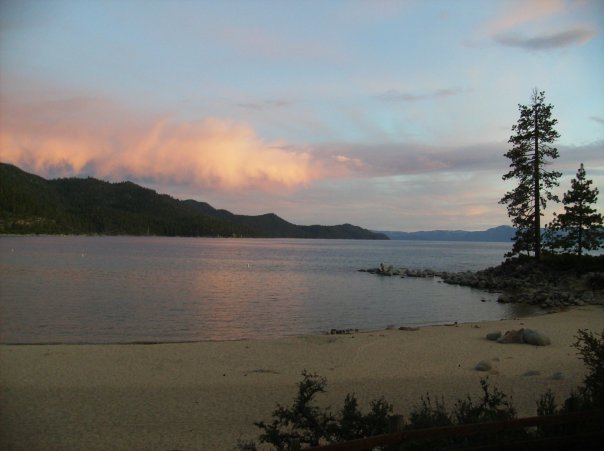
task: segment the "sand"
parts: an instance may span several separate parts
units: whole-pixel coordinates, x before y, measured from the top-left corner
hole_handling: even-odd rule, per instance
[[[321,404],[339,408],[346,393],[355,392],[363,407],[381,395],[394,404],[395,412],[406,415],[427,391],[434,397],[442,395],[450,407],[456,399],[480,392],[480,379],[488,375],[490,383],[510,395],[520,416],[534,415],[537,397],[550,388],[563,400],[583,379],[584,367],[572,345],[579,327],[601,332],[604,327],[604,307],[590,306],[542,316],[486,323],[426,327],[416,331],[393,330],[362,333],[244,341],[141,345],[0,345],[0,449],[234,449],[238,440],[256,439],[259,432],[253,421],[269,420],[276,403],[290,405],[303,369],[325,376],[328,381],[328,393],[320,398]],[[486,332],[515,329],[528,326],[551,337],[552,345],[545,347],[515,344],[503,345],[485,340]],[[494,369],[491,374],[476,371],[474,367],[481,359],[490,361]],[[563,375],[561,379],[552,377],[557,371]]]

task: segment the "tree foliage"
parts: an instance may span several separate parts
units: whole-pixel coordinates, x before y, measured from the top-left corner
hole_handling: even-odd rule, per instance
[[[0,233],[32,234],[88,234],[121,235],[199,236],[289,237],[300,238],[388,239],[385,235],[348,224],[333,226],[301,226],[290,223],[274,214],[267,214],[256,216],[237,215],[225,210],[218,210],[206,203],[192,200],[182,201],[129,182],[111,183],[91,178],[67,178],[48,180],[25,172],[14,166],[0,163]]]
[[[269,423],[262,421],[253,423],[263,431],[259,437],[261,442],[268,443],[280,450],[288,449],[290,444],[295,441],[301,445],[317,446],[322,442],[332,443],[377,435],[388,431],[388,424],[392,406],[382,398],[372,401],[370,412],[365,414],[359,409],[356,397],[352,394],[347,395],[339,415],[333,415],[328,408],[323,409],[314,403],[316,395],[326,391],[326,378],[303,370],[302,381],[298,383],[298,393],[291,407],[286,407],[279,405],[273,413],[273,420]]]
[[[601,331],[599,335],[587,330],[580,329],[578,332],[574,346],[578,351],[580,358],[584,363],[587,369],[582,386],[578,388],[578,393],[584,408],[599,409],[604,409],[604,330]]]
[[[545,103],[545,92],[533,91],[531,105],[518,105],[520,114],[518,121],[512,128],[513,134],[508,141],[513,147],[504,155],[511,160],[509,172],[503,175],[503,180],[516,179],[518,183],[514,189],[506,193],[499,203],[507,205],[508,213],[516,230],[513,249],[509,256],[532,251],[538,260],[541,256],[541,217],[548,201],[559,201],[551,190],[557,185],[561,172],[546,169],[549,162],[559,156],[557,149],[550,145],[560,136],[554,127],[558,121],[552,117],[553,105]]]
[[[571,189],[563,195],[564,213],[555,216],[554,220],[549,228],[548,239],[548,246],[554,249],[558,249],[581,256],[584,250],[595,250],[602,247],[604,238],[603,217],[592,207],[597,201],[598,191],[596,187],[591,188],[592,181],[588,179],[582,162],[575,177],[571,182]]]
[[[328,408],[320,408],[314,403],[316,395],[326,391],[326,381],[323,377],[304,371],[302,380],[298,385],[298,393],[291,408],[278,405],[273,414],[273,422],[267,423],[262,421],[254,424],[263,430],[259,441],[273,445],[278,450],[288,450],[291,443],[314,446],[324,442],[334,443],[372,436],[387,432],[393,406],[383,398],[372,401],[370,413],[365,414],[360,410],[355,395],[347,395],[342,408],[337,415],[333,415]],[[407,423],[403,425],[404,429],[417,429],[508,420],[516,418],[516,411],[507,395],[496,388],[490,389],[488,379],[480,379],[482,394],[476,397],[468,396],[456,401],[452,410],[448,410],[442,397],[433,402],[428,393],[410,412]],[[599,335],[586,330],[578,330],[574,346],[586,368],[583,384],[575,389],[562,407],[558,407],[553,391],[547,390],[536,402],[538,416],[551,415],[604,408],[604,329]],[[572,434],[573,430],[561,426],[544,425],[533,431],[513,430],[480,435],[475,437],[447,437],[406,442],[405,449],[450,449],[454,447],[474,445],[485,447],[502,444],[507,440],[522,439]],[[583,433],[589,434],[602,429],[600,425],[587,422],[578,426]],[[254,442],[239,445],[242,450],[257,450]]]

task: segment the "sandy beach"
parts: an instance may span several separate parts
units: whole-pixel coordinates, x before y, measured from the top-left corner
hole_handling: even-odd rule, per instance
[[[276,403],[290,405],[303,369],[325,376],[328,381],[328,394],[318,399],[338,410],[346,393],[354,392],[365,408],[372,399],[383,396],[393,404],[396,413],[406,414],[427,391],[434,396],[443,396],[450,407],[457,398],[480,392],[479,380],[487,375],[492,384],[511,396],[520,416],[534,415],[537,397],[550,388],[562,399],[583,380],[584,367],[572,345],[578,328],[601,331],[604,326],[604,307],[590,306],[547,315],[486,323],[425,327],[415,331],[392,330],[361,333],[244,341],[138,345],[0,345],[0,449],[233,449],[239,440],[256,439],[259,431],[252,422],[269,419]],[[503,345],[484,339],[487,332],[523,328],[535,329],[549,336],[553,344],[545,347],[516,344]],[[490,374],[476,371],[474,367],[480,360],[490,360],[494,369]],[[554,373],[561,373],[563,378],[553,378]]]

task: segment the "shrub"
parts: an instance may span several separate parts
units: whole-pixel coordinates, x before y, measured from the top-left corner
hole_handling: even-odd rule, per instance
[[[516,412],[511,402],[507,400],[507,395],[495,388],[491,392],[489,388],[488,379],[481,379],[480,382],[483,393],[481,397],[475,402],[469,395],[466,399],[458,400],[455,405],[453,415],[457,423],[462,424],[467,424],[494,421],[500,421],[515,418]]]
[[[549,389],[537,402],[537,416],[577,412],[587,410],[604,408],[604,331],[598,336],[586,330],[579,330],[576,337],[576,341],[573,346],[577,348],[581,359],[585,363],[587,370],[582,386],[577,387],[565,401],[563,407],[559,410],[553,393]],[[588,433],[598,430],[599,426],[588,423],[574,425],[542,426],[538,428],[541,436],[549,437],[578,434],[579,432]]]
[[[506,395],[496,388],[491,390],[487,379],[481,379],[482,395],[475,399],[469,396],[456,402],[453,410],[450,414],[446,409],[443,397],[435,399],[434,404],[429,395],[421,398],[421,403],[410,413],[408,428],[423,428],[442,427],[457,424],[465,424],[504,420],[515,418],[516,412]],[[492,434],[484,436],[477,436],[464,439],[453,438],[431,439],[405,444],[411,450],[435,449],[447,449],[453,446],[466,446],[470,444],[480,446],[505,438],[517,437],[524,432],[511,431],[506,433]]]
[[[389,418],[392,411],[392,406],[386,402],[384,398],[380,398],[371,402],[371,408],[369,414],[363,414],[358,407],[358,402],[354,394],[348,394],[345,399],[343,407],[338,418],[332,423],[330,433],[330,441],[337,442],[352,440],[358,438],[373,436],[388,432],[389,424]]]
[[[577,340],[573,346],[577,348],[581,359],[587,368],[587,372],[582,385],[573,396],[580,398],[578,402],[575,400],[574,405],[567,399],[569,405],[567,410],[592,409],[600,409],[604,408],[604,330],[598,335],[586,330],[578,330]]]
[[[558,411],[554,393],[549,389],[537,400],[537,415],[542,416],[555,415]]]
[[[409,420],[409,427],[415,429],[432,427],[447,426],[452,425],[451,415],[446,410],[444,398],[436,399],[433,406],[429,393],[425,397],[421,396],[421,403],[410,413]]]
[[[259,437],[260,441],[272,444],[279,450],[287,449],[290,442],[294,440],[314,446],[318,445],[320,440],[328,436],[329,423],[334,419],[329,413],[312,404],[313,399],[317,393],[325,392],[326,379],[317,375],[304,371],[302,380],[298,385],[298,394],[292,406],[288,408],[278,405],[272,415],[274,419],[270,424],[262,421],[253,423],[264,431]]]
[[[298,385],[298,393],[291,407],[276,406],[271,423],[259,422],[254,424],[263,430],[259,441],[272,444],[279,450],[286,450],[294,439],[301,445],[316,446],[323,442],[341,442],[386,433],[388,429],[392,406],[383,398],[372,401],[369,413],[365,414],[359,409],[358,402],[354,394],[348,394],[337,416],[331,415],[329,408],[322,409],[313,404],[315,396],[326,391],[326,379],[318,375],[302,371],[302,380]],[[507,420],[516,418],[516,411],[506,394],[496,388],[490,389],[488,379],[481,379],[482,395],[475,399],[469,396],[456,402],[451,413],[447,411],[443,397],[432,402],[428,393],[411,412],[407,427],[412,429]],[[558,409],[553,391],[549,390],[542,395],[537,402],[537,416],[552,415],[562,412],[572,412],[589,409],[604,409],[604,330],[598,335],[586,330],[579,330],[574,345],[587,370],[582,386],[578,387],[565,402],[562,409]],[[411,449],[434,449],[457,445],[480,444],[494,443],[500,440],[528,436],[524,429],[462,440],[452,438],[410,443]],[[540,436],[571,435],[577,432],[577,428],[590,432],[591,424],[574,426],[542,426],[537,429]],[[255,443],[240,443],[239,449],[255,450]]]
[[[274,420],[270,423],[256,422],[255,425],[264,431],[259,438],[261,442],[270,443],[279,450],[286,450],[293,441],[303,445],[316,446],[323,442],[345,441],[384,433],[388,431],[389,417],[393,407],[382,398],[372,401],[369,414],[363,414],[358,407],[358,402],[354,394],[348,394],[339,415],[335,417],[330,413],[329,408],[323,409],[313,404],[315,395],[326,392],[326,378],[303,370],[302,375],[302,381],[298,383],[298,393],[291,408],[278,405],[272,415]]]

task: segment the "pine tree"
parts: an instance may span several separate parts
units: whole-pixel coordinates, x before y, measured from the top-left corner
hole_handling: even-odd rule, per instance
[[[511,160],[510,171],[503,176],[503,180],[518,179],[518,185],[500,200],[500,204],[507,204],[508,213],[516,230],[511,256],[525,252],[533,252],[538,261],[541,257],[541,217],[546,206],[546,201],[559,201],[550,189],[558,185],[557,179],[561,176],[561,172],[545,170],[550,159],[558,158],[559,154],[555,147],[549,146],[560,136],[554,128],[558,120],[551,118],[553,106],[545,103],[545,93],[534,89],[530,106],[519,104],[520,117],[511,130],[515,132],[508,141],[513,147],[504,155]]]
[[[604,246],[604,240],[603,217],[591,206],[596,203],[599,192],[596,187],[590,188],[592,181],[586,179],[586,173],[582,162],[575,178],[571,182],[571,189],[563,195],[564,214],[556,215],[550,227],[553,236],[549,240],[548,245],[554,249],[561,249],[581,256],[584,250],[596,250]]]

